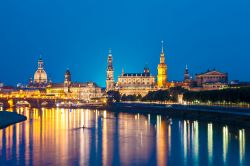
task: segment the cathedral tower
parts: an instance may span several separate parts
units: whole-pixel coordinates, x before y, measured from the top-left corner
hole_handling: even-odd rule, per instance
[[[64,90],[66,93],[70,92],[71,80],[71,74],[68,68],[65,73],[64,86]]]
[[[71,84],[71,74],[68,68],[65,73],[65,75],[64,84],[68,86],[69,85]]]
[[[109,49],[108,58],[107,64],[108,63],[107,69],[106,84],[106,90],[107,92],[111,90],[114,90],[114,84],[115,86],[114,77],[114,71],[112,61],[113,61],[112,58],[112,53],[111,49]]]
[[[164,88],[166,87],[167,79],[167,66],[165,62],[165,56],[164,51],[163,40],[162,43],[162,50],[160,56],[160,63],[158,65],[158,71],[157,80],[157,84],[158,88]]]

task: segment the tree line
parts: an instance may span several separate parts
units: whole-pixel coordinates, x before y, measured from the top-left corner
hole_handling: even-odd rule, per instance
[[[207,91],[203,91],[195,92],[187,91],[183,96],[183,100],[191,102],[197,100],[203,102],[228,102],[237,103],[241,102],[250,103],[250,87],[245,87],[243,88],[234,88],[219,90]]]
[[[110,91],[108,92],[108,96],[113,99],[117,102],[124,101],[162,101],[160,102],[166,101],[170,101],[177,102],[179,93],[180,94],[182,94],[188,90],[183,89],[185,88],[179,87],[174,87],[167,90],[160,90],[147,92],[149,93],[143,97],[140,95],[124,95],[126,94],[121,95],[118,91]]]
[[[165,90],[152,91],[148,92],[148,94],[143,97],[140,95],[122,95],[117,91],[110,91],[108,92],[108,96],[113,99],[117,102],[124,101],[168,101],[177,102],[178,100],[178,95],[182,94],[183,96],[183,100],[186,101],[190,102],[197,101],[197,100],[201,102],[225,102],[238,103],[242,102],[246,103],[250,103],[250,87],[238,88],[233,88],[220,90],[206,91],[198,91],[200,92],[189,91],[181,87],[175,87]]]

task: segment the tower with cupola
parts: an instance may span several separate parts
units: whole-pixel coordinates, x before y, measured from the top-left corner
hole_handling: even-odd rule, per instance
[[[108,65],[107,64],[106,79],[106,90],[107,92],[111,90],[114,90],[115,83],[114,80],[114,72],[113,63],[112,52],[110,48],[109,50],[107,63]]]
[[[34,76],[34,83],[37,84],[41,85],[43,84],[47,84],[48,80],[47,78],[47,74],[45,70],[44,69],[44,64],[42,58],[40,57],[38,61],[38,68],[35,73]]]
[[[67,69],[65,73],[64,84],[64,90],[66,93],[70,92],[71,80],[71,74],[69,69]]]
[[[162,43],[162,48],[160,56],[160,63],[158,64],[158,68],[157,83],[158,88],[166,88],[167,80],[168,79],[167,76],[167,66],[165,62],[164,44],[163,40],[161,43]]]

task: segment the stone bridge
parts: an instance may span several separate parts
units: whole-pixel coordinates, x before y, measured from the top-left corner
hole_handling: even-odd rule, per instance
[[[65,102],[76,102],[79,100],[69,99],[61,99],[43,98],[18,98],[15,97],[11,98],[0,98],[0,103],[4,109],[9,108],[11,108],[21,106],[25,106],[34,108],[47,107],[55,107],[56,105],[56,103]]]

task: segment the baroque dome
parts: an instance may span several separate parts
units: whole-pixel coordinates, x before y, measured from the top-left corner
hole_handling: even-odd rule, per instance
[[[34,75],[34,83],[41,84],[46,84],[48,82],[47,75],[43,67],[43,61],[41,57],[38,61],[38,68]]]
[[[37,83],[47,83],[47,75],[44,69],[39,69],[35,72],[34,77],[34,82]]]

